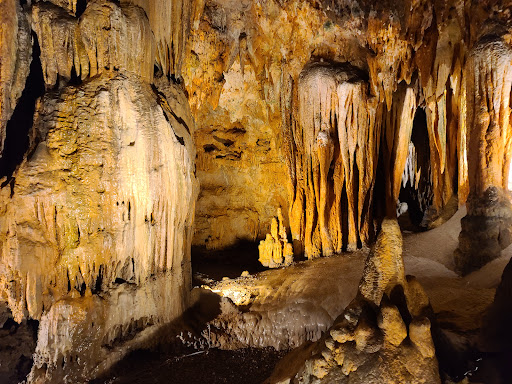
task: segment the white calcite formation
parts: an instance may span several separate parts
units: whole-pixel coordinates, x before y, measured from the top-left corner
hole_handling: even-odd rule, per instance
[[[151,84],[154,57],[151,31],[143,11],[138,7],[91,2],[78,22],[71,16],[61,19],[62,11],[50,4],[39,3],[33,7],[33,21],[41,42],[41,54],[47,85],[54,84],[58,75],[67,78],[70,68],[83,68],[79,72],[86,81],[76,86],[66,85],[47,93],[37,104],[30,153],[16,171],[10,187],[1,190],[0,219],[0,298],[7,301],[16,322],[28,317],[41,321],[30,382],[84,382],[102,372],[131,349],[150,343],[159,326],[178,317],[187,308],[190,285],[190,248],[198,186],[194,172],[195,149],[192,140],[194,126],[187,100],[181,88],[162,78]],[[69,42],[69,50],[51,45],[51,33],[65,33],[57,38]],[[130,40],[130,46],[122,45],[120,38]],[[83,44],[87,49],[77,48],[72,44]],[[89,56],[88,43],[95,53]]]

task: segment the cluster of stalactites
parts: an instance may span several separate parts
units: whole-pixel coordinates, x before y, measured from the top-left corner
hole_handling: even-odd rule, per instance
[[[295,150],[295,172],[294,199],[291,205],[290,222],[294,241],[301,246],[307,257],[312,258],[341,251],[345,247],[350,250],[354,250],[360,242],[367,240],[369,235],[371,196],[378,156],[378,139],[380,135],[380,125],[376,124],[375,111],[367,96],[367,84],[357,69],[348,65],[321,63],[307,65],[300,75],[298,85],[298,109],[292,132]],[[345,218],[343,211],[348,212]]]
[[[180,76],[190,30],[195,20],[198,20],[204,4],[204,0],[170,0],[166,1],[158,0],[122,0],[121,3],[130,3],[141,7],[145,11],[147,15],[156,40],[156,62],[165,75],[171,75]]]
[[[292,244],[288,242],[288,238],[282,214],[281,208],[279,207],[277,217],[272,217],[271,228],[271,233],[266,235],[266,238],[259,243],[259,261],[263,266],[273,268],[284,266],[289,266],[293,261],[293,249]]]
[[[40,2],[35,4],[32,9],[32,27],[36,33],[39,41],[44,79],[47,86],[53,86],[60,77],[67,81],[74,75],[84,79],[108,71],[118,70],[125,71],[138,75],[150,83],[153,79],[155,50],[154,38],[146,16],[143,10],[138,7],[127,5],[120,6],[112,2],[90,1],[84,13],[78,19],[63,9],[48,3]]]

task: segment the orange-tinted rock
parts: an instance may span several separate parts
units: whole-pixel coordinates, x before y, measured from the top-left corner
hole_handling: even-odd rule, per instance
[[[464,274],[479,268],[500,255],[502,250],[512,242],[512,207],[507,189],[510,161],[512,130],[510,126],[510,91],[512,87],[512,52],[508,35],[496,27],[492,34],[482,35],[470,53],[465,69],[466,89],[466,124],[468,131],[467,143],[469,172],[469,196],[467,202],[467,216],[461,220],[462,229],[459,239],[459,246],[455,255],[456,268]]]
[[[32,52],[30,32],[30,29],[26,14],[23,11],[19,2],[12,0],[2,0],[0,3],[0,117],[0,157],[3,150],[6,136],[6,129],[7,123],[11,117],[13,112],[25,86],[25,82],[29,72]]]

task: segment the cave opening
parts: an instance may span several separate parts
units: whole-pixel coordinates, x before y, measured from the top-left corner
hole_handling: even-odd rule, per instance
[[[418,107],[415,113],[411,137],[408,148],[408,154],[405,168],[402,177],[401,187],[397,204],[397,214],[399,223],[402,229],[416,232],[425,230],[427,225],[425,221],[427,212],[432,203],[433,192],[430,159],[430,150],[426,114],[424,108]]]
[[[29,145],[29,132],[32,127],[36,102],[36,100],[44,94],[45,90],[44,80],[40,56],[40,50],[38,40],[36,34],[32,31],[33,48],[29,74],[26,81],[25,87],[20,98],[6,127],[6,136],[3,153],[0,159],[0,178],[6,176],[7,178],[5,185],[10,181],[12,174],[23,159]]]

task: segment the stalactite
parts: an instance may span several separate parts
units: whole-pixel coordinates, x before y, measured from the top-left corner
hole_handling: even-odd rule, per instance
[[[68,14],[65,10],[43,2],[36,3],[32,9],[32,26],[36,33],[41,44],[41,59],[46,86],[52,86],[56,83],[59,75],[65,80],[71,79],[72,71],[83,79],[108,71],[120,70],[137,74],[147,81],[153,80],[155,50],[154,41],[146,16],[140,8],[128,5],[120,7],[113,2],[106,2],[90,1],[82,16],[78,19]]]
[[[440,211],[456,191],[460,191],[458,203],[463,204],[465,200],[467,185],[467,178],[465,170],[467,166],[466,154],[464,141],[465,133],[465,127],[461,117],[465,112],[463,108],[464,98],[462,87],[462,66],[465,59],[465,50],[462,20],[465,19],[458,13],[461,9],[454,8],[440,14],[443,18],[437,25],[436,43],[430,47],[431,67],[424,67],[419,63],[423,94],[425,99],[429,137],[433,187],[433,207]]]
[[[344,246],[351,250],[355,249],[360,241],[367,241],[369,220],[369,212],[363,211],[374,182],[378,147],[379,127],[373,119],[375,113],[367,99],[367,87],[360,72],[350,65],[320,63],[314,63],[305,67],[300,76],[297,89],[298,109],[293,128],[294,145],[297,150],[294,166],[297,170],[294,202],[291,206],[290,219],[293,239],[303,245],[305,254],[310,258],[340,252]],[[347,205],[345,218],[342,208],[342,203]]]
[[[139,6],[145,10],[155,37],[156,45],[156,61],[165,75],[174,75],[177,79],[181,74],[184,57],[190,30],[198,21],[204,6],[205,0],[173,0],[169,1],[153,0],[122,0],[121,3],[130,3]]]
[[[386,179],[385,183],[386,187],[386,212],[390,217],[394,216],[402,182],[402,177],[405,168],[409,150],[414,117],[416,110],[416,93],[414,88],[409,86],[401,86],[395,94],[392,104],[391,110],[385,114],[385,119],[383,133],[383,149],[384,167]]]
[[[25,86],[25,82],[29,72],[32,52],[30,30],[27,18],[18,1],[12,0],[5,0],[0,3],[0,118],[0,158],[2,153],[6,136],[6,129],[7,123],[11,117],[18,100]]]

